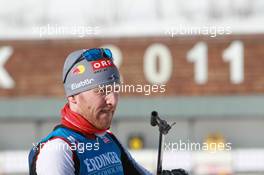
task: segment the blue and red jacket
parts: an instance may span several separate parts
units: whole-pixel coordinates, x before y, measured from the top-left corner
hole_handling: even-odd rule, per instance
[[[78,126],[72,127],[74,126],[66,124],[63,121],[62,124],[57,126],[52,132],[38,143],[35,147],[31,149],[29,156],[29,167],[30,175],[37,175],[37,170],[36,168],[38,157],[41,153],[42,148],[45,147],[45,144],[52,140],[56,139],[60,139],[67,143],[68,147],[72,152],[72,159],[74,166],[74,174],[77,175],[97,174],[104,175],[150,175],[150,173],[136,162],[113,134],[109,132],[105,132],[98,134],[89,134],[82,132],[78,128]],[[62,149],[61,147],[56,149]]]

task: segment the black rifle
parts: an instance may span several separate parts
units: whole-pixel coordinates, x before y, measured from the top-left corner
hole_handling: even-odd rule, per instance
[[[172,126],[176,124],[176,122],[175,122],[171,125],[168,124],[167,121],[164,120],[159,117],[158,112],[154,111],[151,114],[151,118],[150,122],[152,126],[158,126],[159,128],[159,144],[158,153],[157,170],[157,175],[161,175],[162,171],[162,164],[163,154],[162,156],[163,150],[163,135],[166,135],[168,133]]]

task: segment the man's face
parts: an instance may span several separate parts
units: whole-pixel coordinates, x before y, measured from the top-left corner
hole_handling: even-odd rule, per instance
[[[92,124],[98,129],[106,129],[110,127],[112,120],[118,101],[118,93],[114,92],[111,92],[107,94],[105,93],[106,91],[103,92],[101,88],[97,88],[87,91],[83,92],[75,96],[76,103],[78,112],[80,114],[84,117]]]

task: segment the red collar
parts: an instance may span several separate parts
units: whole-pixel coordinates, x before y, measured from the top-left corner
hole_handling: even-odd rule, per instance
[[[102,130],[98,129],[94,126],[87,120],[82,116],[81,115],[74,112],[70,109],[69,104],[67,104],[62,108],[61,113],[62,117],[61,120],[61,124],[69,128],[77,131],[89,136],[93,135],[97,133],[102,133],[106,131],[108,129]]]

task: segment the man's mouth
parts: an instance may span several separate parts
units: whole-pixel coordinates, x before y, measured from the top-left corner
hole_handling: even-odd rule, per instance
[[[112,113],[114,111],[111,109],[104,109],[100,111],[103,113]]]

